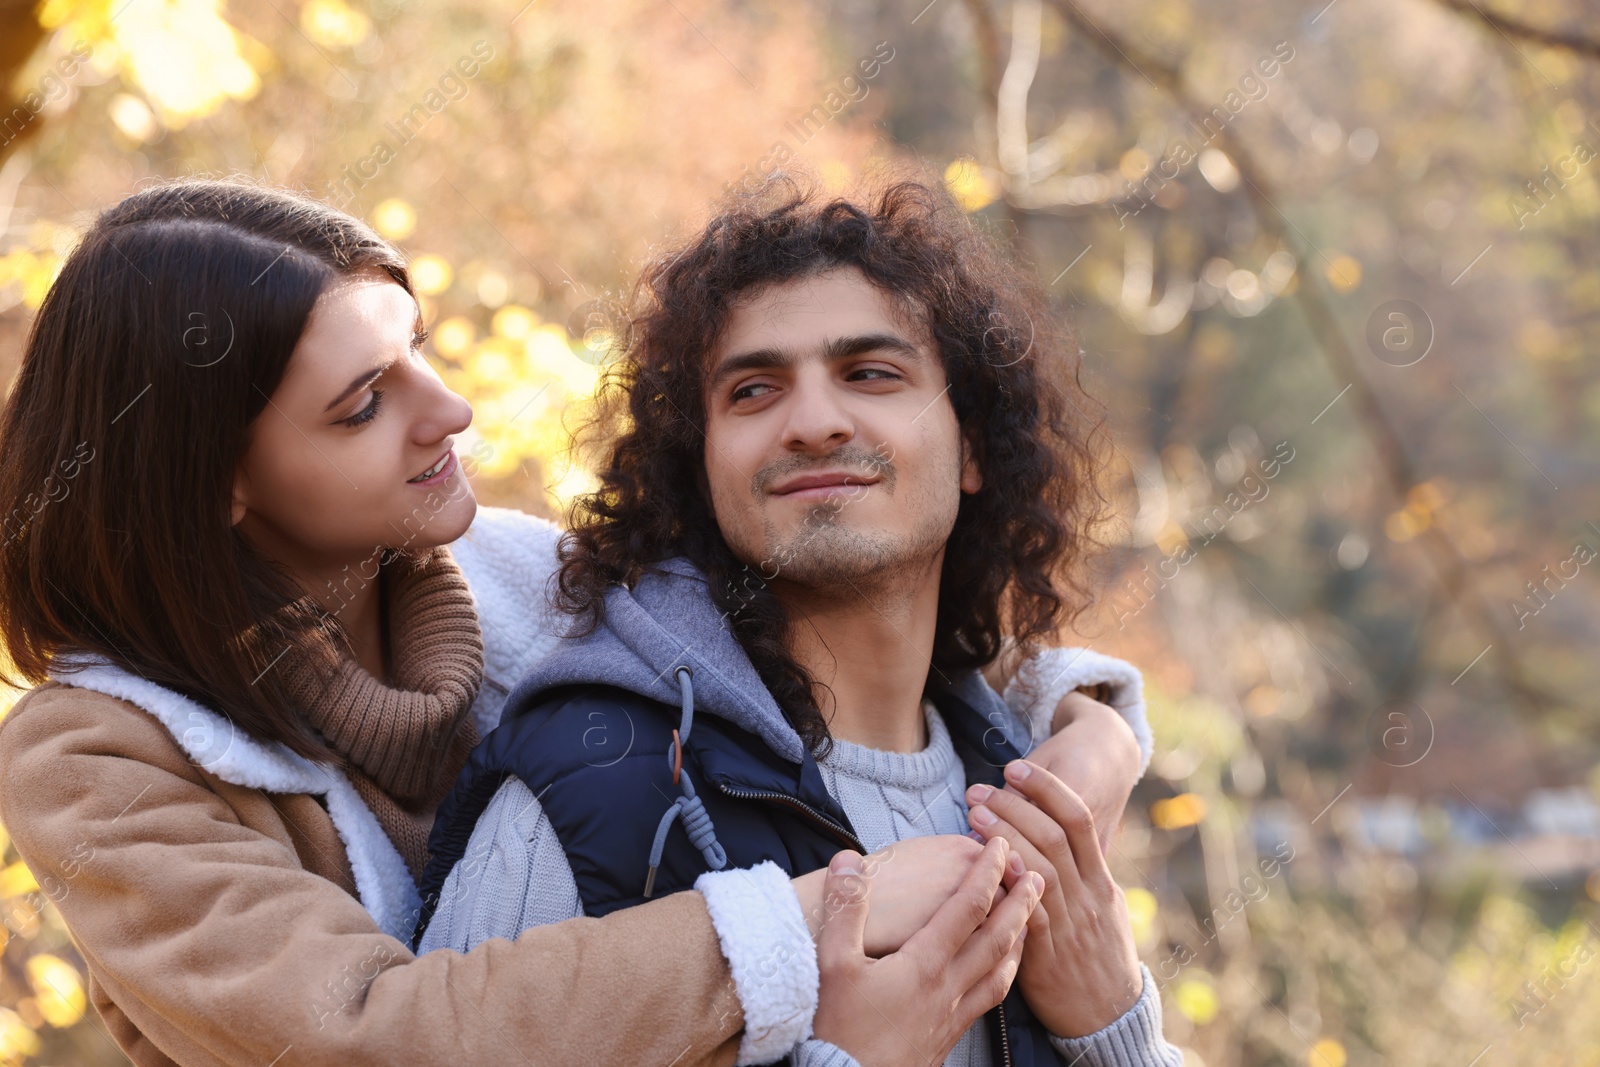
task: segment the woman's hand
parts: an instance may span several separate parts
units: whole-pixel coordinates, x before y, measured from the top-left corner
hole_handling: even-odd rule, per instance
[[[1046,769],[1084,800],[1094,818],[1102,851],[1119,824],[1139,775],[1142,754],[1132,729],[1118,711],[1080,691],[1072,691],[1063,698],[1055,713],[1052,735],[1028,754],[1029,760]],[[1008,783],[1006,790],[1017,794],[1016,788]]]
[[[970,825],[990,843],[1002,837],[1046,883],[1040,907],[1034,910],[1017,980],[1031,1009],[1051,1033],[1065,1037],[1083,1037],[1112,1024],[1136,1003],[1142,991],[1142,979],[1123,893],[1111,876],[1097,838],[1094,819],[1086,803],[1052,773],[1029,760],[1016,760],[1006,766],[1007,791],[976,784],[967,790]]]
[[[872,883],[871,902],[864,935],[864,948],[867,956],[880,957],[899,950],[911,936],[928,924],[939,907],[955,895],[983,849],[982,843],[963,835],[945,834],[907,839],[857,860],[863,873]],[[791,880],[814,939],[820,933],[824,917],[824,884],[827,868]]]
[[[1035,913],[1044,879],[1028,870],[1002,839],[984,844],[956,891],[900,950],[877,960],[865,953],[864,936],[882,868],[870,879],[864,873],[864,858],[853,852],[838,853],[827,870],[824,891],[826,917],[817,944],[820,986],[814,1033],[870,1067],[926,1067],[942,1063],[963,1033],[1006,995],[1015,977],[1031,915]]]

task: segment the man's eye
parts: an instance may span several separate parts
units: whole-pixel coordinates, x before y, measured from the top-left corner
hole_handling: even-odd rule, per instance
[[[902,376],[885,368],[867,367],[855,369],[849,376],[852,379],[857,379],[861,375],[872,375],[877,377],[867,380],[899,380]]]
[[[764,383],[754,383],[736,388],[731,395],[731,399],[735,402],[760,395],[762,395],[754,390],[765,390],[773,387]]]

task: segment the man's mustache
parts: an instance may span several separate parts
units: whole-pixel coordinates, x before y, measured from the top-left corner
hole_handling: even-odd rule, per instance
[[[760,468],[753,477],[751,483],[752,494],[759,496],[772,484],[780,479],[813,471],[831,471],[843,468],[850,472],[859,472],[863,478],[878,478],[891,488],[895,479],[895,468],[892,461],[893,451],[886,456],[882,449],[871,450],[853,446],[842,446],[823,460],[819,461],[797,456],[777,460]]]

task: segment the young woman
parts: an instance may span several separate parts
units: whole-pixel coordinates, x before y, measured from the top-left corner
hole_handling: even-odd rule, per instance
[[[817,1003],[815,945],[828,880],[731,871],[701,893],[683,892],[604,919],[573,919],[459,953],[407,951],[432,813],[479,736],[496,724],[505,694],[552,643],[559,624],[542,606],[558,530],[528,515],[476,506],[452,443],[472,415],[422,358],[419,316],[401,255],[359,222],[312,200],[240,184],[184,182],[143,191],[105,212],[71,256],[41,309],[0,424],[0,638],[19,678],[34,684],[0,727],[0,819],[68,925],[88,967],[92,999],[116,1041],[137,1064],[430,1064],[445,1062],[735,1063],[809,1034]],[[865,948],[891,955],[860,971],[874,1005],[938,1040],[963,1031],[1004,993],[1038,889],[1000,843],[949,837],[900,845],[875,868]],[[1090,655],[1060,673],[1033,659],[1032,689],[1013,686],[1036,726],[1065,726],[1052,742],[1075,786],[1118,811],[1147,754],[1118,714],[1065,692],[1083,684],[1116,683],[1118,706],[1143,728],[1136,673]],[[766,921],[726,930],[710,919],[721,894]],[[943,1001],[917,985],[925,973],[946,974]]]

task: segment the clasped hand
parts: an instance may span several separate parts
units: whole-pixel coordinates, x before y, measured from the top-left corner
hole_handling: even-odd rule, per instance
[[[970,824],[984,840],[1004,839],[1030,870],[1044,876],[1040,903],[1031,913],[1017,979],[1029,1007],[1051,1033],[1065,1037],[1087,1036],[1113,1023],[1138,1001],[1142,991],[1142,979],[1123,892],[1110,875],[1089,807],[1080,796],[1044,767],[1027,760],[1015,760],[1005,767],[1006,789],[974,784],[967,791]]]

